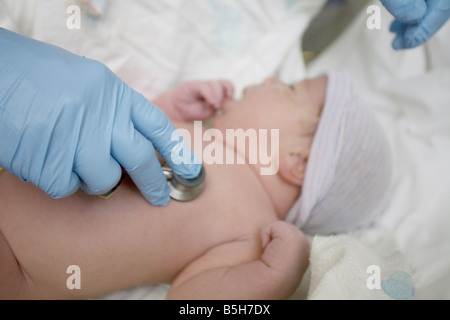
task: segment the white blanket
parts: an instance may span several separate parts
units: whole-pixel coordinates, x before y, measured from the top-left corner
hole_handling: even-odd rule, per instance
[[[178,82],[195,78],[228,78],[236,84],[238,94],[243,87],[275,74],[285,81],[293,81],[331,69],[343,69],[353,73],[359,94],[379,116],[389,135],[395,156],[395,172],[391,204],[379,226],[369,232],[341,237],[317,238],[313,240],[311,260],[311,284],[305,279],[309,299],[326,298],[367,299],[408,298],[408,275],[416,297],[420,299],[450,299],[450,196],[450,90],[450,23],[426,47],[398,54],[390,49],[391,36],[387,30],[392,18],[382,9],[382,30],[370,30],[365,26],[368,15],[364,12],[341,37],[308,68],[304,67],[299,41],[309,22],[323,4],[325,0],[173,0],[155,1],[135,0],[131,1],[111,0],[98,20],[82,11],[81,30],[68,30],[66,23],[69,16],[66,11],[73,0],[0,0],[0,25],[37,39],[56,44],[76,53],[102,61],[127,82],[150,99]],[[122,292],[103,298],[124,299],[164,299],[168,286],[152,286]],[[382,284],[395,288],[369,289],[366,284],[372,273],[367,273],[367,267],[380,266]],[[355,270],[355,277],[351,279],[347,270]]]
[[[385,245],[382,249],[378,241],[376,247],[368,238],[365,231],[364,239],[354,236],[344,235],[325,237],[315,237],[311,249],[311,267],[310,283],[307,298],[311,300],[320,300],[329,299],[333,300],[342,299],[374,300],[395,299],[410,300],[415,298],[416,290],[412,277],[412,269],[410,263],[402,253],[391,248],[389,243],[394,240],[388,236],[384,239]],[[377,229],[376,233],[384,232]]]

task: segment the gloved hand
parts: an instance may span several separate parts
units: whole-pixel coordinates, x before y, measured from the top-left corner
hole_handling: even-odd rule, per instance
[[[172,161],[171,152],[181,141],[171,141],[175,129],[164,113],[128,86],[101,63],[74,55],[62,49],[30,39],[0,28],[0,166],[23,179],[36,185],[54,198],[61,198],[70,195],[81,187],[87,194],[102,194],[114,187],[121,177],[121,166],[126,170],[146,199],[155,205],[166,205],[169,201],[169,190],[154,148],[161,154],[178,175],[188,179],[197,177],[201,168],[191,152],[189,164],[175,165]]]
[[[450,0],[380,0],[393,15],[397,18],[392,25],[390,31],[396,33],[396,37],[393,43],[393,48],[397,50],[413,48],[421,45],[430,39],[446,22],[450,17]]]

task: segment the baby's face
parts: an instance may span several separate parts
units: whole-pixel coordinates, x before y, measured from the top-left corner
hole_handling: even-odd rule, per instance
[[[260,84],[247,87],[244,91],[241,100],[228,100],[224,106],[223,113],[215,119],[215,126],[221,129],[241,129],[245,130],[252,129],[278,129],[280,133],[280,147],[290,148],[290,144],[300,145],[304,148],[310,148],[315,133],[318,125],[326,93],[327,77],[323,76],[315,79],[301,81],[292,85],[285,84],[274,78],[269,78]]]

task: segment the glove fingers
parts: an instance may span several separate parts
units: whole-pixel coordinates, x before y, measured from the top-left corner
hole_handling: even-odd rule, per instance
[[[124,132],[122,131],[120,137],[113,138],[113,155],[123,166],[135,184],[145,198],[152,204],[163,206],[169,202],[170,198],[169,193],[170,191],[165,177],[162,171],[161,166],[154,150],[152,143],[131,127]]]
[[[418,25],[410,26],[405,32],[405,46],[408,48],[413,48],[421,45],[429,39],[446,23],[450,16],[450,10],[448,11],[431,10],[425,17],[422,23]]]
[[[423,18],[426,13],[427,9],[427,5],[425,0],[381,0],[382,3],[395,18],[404,23],[410,24],[414,24],[420,22]]]
[[[167,180],[162,171],[161,166],[151,143],[142,136],[140,139],[141,142],[137,144],[144,150],[148,150],[148,152],[139,157],[139,156],[134,159],[130,159],[130,161],[136,161],[136,165],[133,170],[129,170],[128,173],[137,187],[148,201],[154,205],[159,206],[163,206],[167,205],[170,199],[170,189],[167,184]],[[136,135],[140,136],[140,134],[136,131]]]
[[[146,138],[150,141],[161,155],[178,175],[184,178],[189,179],[197,177],[201,169],[200,161],[197,159],[192,151],[182,139],[180,142],[180,137],[176,129],[164,113],[158,108],[149,102],[142,96],[136,93],[133,97],[133,101],[131,114],[133,123],[136,129]],[[183,159],[180,164],[178,154],[176,151],[181,149],[184,150]]]
[[[110,155],[109,149],[100,155],[98,151],[91,150],[91,152],[83,152],[77,159],[75,166],[75,170],[81,180],[81,187],[86,194],[95,195],[103,194],[112,189],[119,181],[121,177],[121,170],[120,166]],[[82,157],[84,153],[86,156]],[[94,157],[91,155],[97,155]]]
[[[61,188],[60,184],[57,190],[53,190],[52,186],[54,186],[57,184],[53,184],[50,188],[44,191],[54,199],[59,199],[67,197],[73,194],[80,188],[81,182],[77,174],[73,172],[72,172],[66,184],[66,188]],[[43,188],[43,187],[38,185],[38,187]]]
[[[404,34],[406,30],[409,26],[397,20],[396,20],[391,24],[390,28],[390,32],[392,32],[396,34],[396,36],[393,42],[392,47],[396,50],[400,50],[405,49],[404,38]]]
[[[407,27],[407,25],[397,20],[396,20],[391,24],[390,28],[390,32],[397,33],[397,34],[404,33]]]

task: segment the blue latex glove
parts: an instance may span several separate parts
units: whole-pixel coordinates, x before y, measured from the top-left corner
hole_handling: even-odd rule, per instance
[[[193,153],[188,154],[192,160],[191,164],[174,165],[171,155],[172,149],[180,146],[179,141],[170,141],[175,129],[164,113],[128,86],[101,63],[72,54],[60,48],[30,39],[0,28],[0,166],[21,178],[34,184],[54,198],[60,198],[70,195],[81,187],[87,194],[102,194],[114,187],[121,177],[121,165],[126,170],[146,199],[154,205],[166,205],[169,201],[169,190],[154,148],[161,154],[178,175],[188,179],[197,177],[202,166],[194,163]]]
[[[393,48],[397,50],[413,48],[421,45],[430,39],[446,22],[450,17],[450,0],[380,0],[393,15],[396,19],[392,25],[390,31],[396,33],[396,37],[393,43]]]

